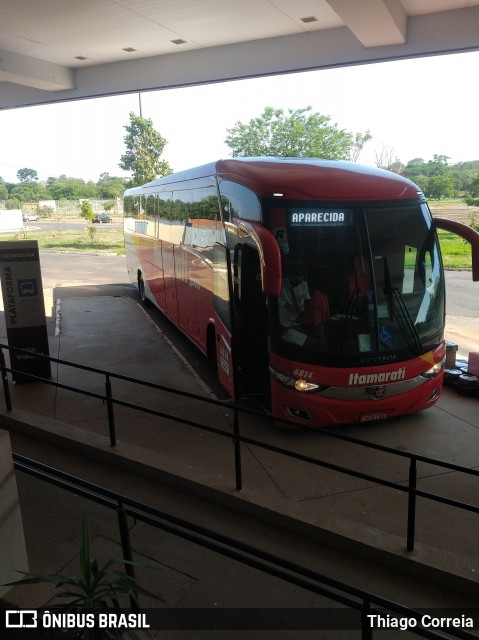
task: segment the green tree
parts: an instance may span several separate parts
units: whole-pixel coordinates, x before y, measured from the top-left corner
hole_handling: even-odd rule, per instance
[[[80,213],[81,217],[90,222],[94,219],[95,216],[92,205],[88,200],[83,200],[80,204]]]
[[[428,194],[428,187],[430,178],[424,175],[419,175],[410,179],[414,180],[413,181],[420,189],[424,194]]]
[[[23,202],[37,202],[41,199],[48,199],[50,195],[43,185],[33,181],[24,181],[12,186],[10,190],[10,196]]]
[[[225,142],[233,151],[233,157],[275,156],[286,157],[320,157],[330,159],[346,159],[356,156],[370,137],[369,133],[354,135],[347,131],[338,129],[336,125],[330,124],[330,117],[312,112],[311,106],[296,110],[288,109],[288,115],[281,109],[266,107],[260,116],[252,119],[246,124],[237,122],[228,132]]]
[[[404,169],[403,174],[405,176],[412,180],[416,181],[419,176],[433,177],[436,176],[442,176],[447,174],[449,169],[448,160],[449,160],[448,156],[436,154],[434,154],[433,159],[426,162],[421,158],[415,158],[409,161]]]
[[[115,207],[116,203],[113,201],[107,201],[102,204],[102,206],[105,212],[109,212],[110,211]]]
[[[5,203],[5,207],[7,210],[20,209],[21,207],[21,203],[18,199],[14,198],[8,198]]]
[[[403,175],[408,178],[414,181],[420,176],[424,176],[427,175],[426,164],[423,158],[415,158],[408,161],[403,171]]]
[[[97,185],[99,196],[102,199],[113,199],[122,196],[125,189],[125,182],[123,178],[110,176],[109,173],[102,173],[99,178]]]
[[[20,182],[29,182],[38,180],[38,175],[36,171],[32,169],[28,168],[22,168],[17,171],[17,178],[18,178]]]
[[[6,200],[8,197],[8,190],[2,177],[0,177],[0,200]]]
[[[68,177],[64,175],[57,178],[48,178],[47,182],[49,190],[53,199],[58,200],[62,199],[73,200],[78,200],[84,198],[98,198],[98,188],[92,181],[86,182],[81,179]]]
[[[457,163],[459,164],[452,165],[448,173],[452,178],[454,182],[454,187],[457,192],[464,194],[469,192],[471,180],[474,178],[470,171],[464,170],[460,167],[461,163]]]
[[[479,196],[479,173],[472,177],[469,184],[469,190],[471,195],[474,196]]]
[[[154,129],[151,119],[146,119],[136,116],[133,112],[129,112],[130,124],[124,127],[127,132],[124,138],[126,153],[121,156],[119,165],[122,169],[132,172],[131,186],[137,186],[171,173],[172,169],[168,163],[160,158],[168,141]]]
[[[428,180],[427,186],[424,192],[426,196],[431,199],[439,199],[454,196],[454,183],[451,177],[444,175],[433,175]]]
[[[447,173],[449,156],[435,154],[433,157],[433,160],[428,161],[426,168],[426,175],[431,176],[441,176]]]
[[[49,218],[55,213],[55,209],[52,207],[45,205],[41,205],[43,206],[38,206],[37,211],[38,213],[41,218]]]

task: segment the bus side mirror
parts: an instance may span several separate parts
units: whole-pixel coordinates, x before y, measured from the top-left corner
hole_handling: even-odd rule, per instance
[[[469,226],[459,222],[447,219],[439,218],[434,218],[434,223],[436,228],[452,232],[470,243],[472,256],[472,277],[473,281],[479,281],[479,233]]]
[[[258,249],[260,261],[262,284],[262,290],[266,295],[279,296],[281,289],[282,268],[281,267],[281,253],[277,242],[271,232],[260,224],[253,221],[237,219],[238,226],[248,233],[253,239]]]

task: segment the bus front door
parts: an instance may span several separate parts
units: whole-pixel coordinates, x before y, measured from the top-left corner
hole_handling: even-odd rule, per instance
[[[260,261],[257,248],[245,243],[236,247],[234,257],[234,296],[237,326],[238,344],[238,382],[242,394],[249,396],[264,396],[269,394],[270,390],[268,347],[268,318],[266,302],[266,297],[262,290]]]
[[[231,268],[230,264],[229,251],[225,246],[217,243],[214,247],[213,264],[214,286],[214,299],[217,369],[219,382],[233,399],[237,399],[235,368],[236,363],[234,358],[232,316],[231,306],[232,296]]]

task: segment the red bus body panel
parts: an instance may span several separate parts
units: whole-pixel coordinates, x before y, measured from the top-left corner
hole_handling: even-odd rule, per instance
[[[398,380],[405,383],[419,377],[434,365],[441,362],[445,357],[445,343],[435,350],[417,358],[392,364],[344,369],[329,367],[320,367],[293,362],[271,354],[271,366],[280,371],[286,371],[292,378],[307,378],[308,382],[337,388],[339,396],[344,389],[344,398],[330,398],[321,394],[299,392],[282,384],[272,376],[272,412],[275,417],[304,426],[318,427],[388,419],[404,414],[418,412],[433,406],[439,398],[443,380],[443,372],[434,377],[424,379],[422,383],[396,395],[391,395],[391,390]],[[365,392],[363,400],[347,399],[347,390],[352,388],[363,389],[374,389],[381,388],[381,396],[376,400]],[[308,414],[309,418],[297,418],[290,409],[297,409]]]
[[[140,271],[157,307],[189,337],[202,351],[206,352],[206,329],[213,316],[213,276],[211,268],[181,246],[159,241],[144,235],[139,235],[134,237],[137,264],[129,264],[130,275],[134,281],[136,272]],[[163,260],[158,260],[159,255]],[[131,260],[131,252],[128,259]]]
[[[383,170],[350,162],[309,159],[300,160],[289,158],[265,158],[248,160],[232,159],[220,160],[217,164],[218,177],[233,180],[253,190],[258,196],[269,197],[278,192],[282,193],[284,199],[336,201],[361,201],[414,199],[418,197],[418,188],[414,183],[403,177]],[[280,179],[278,168],[283,166]]]

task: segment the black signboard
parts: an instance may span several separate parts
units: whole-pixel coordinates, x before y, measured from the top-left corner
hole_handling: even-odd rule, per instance
[[[2,288],[7,336],[9,346],[25,350],[26,353],[10,351],[11,368],[15,370],[12,376],[14,382],[27,382],[32,380],[27,374],[48,378],[51,376],[50,361],[45,358],[38,357],[38,354],[49,355],[48,338],[46,324],[38,245],[37,241],[12,241],[10,242],[0,242],[0,279]]]
[[[338,208],[295,207],[290,209],[289,214],[289,223],[291,227],[333,227],[351,225],[353,222],[353,213],[352,209]]]

